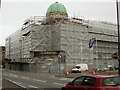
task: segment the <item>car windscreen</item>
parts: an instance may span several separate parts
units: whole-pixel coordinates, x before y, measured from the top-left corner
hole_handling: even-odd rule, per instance
[[[79,66],[74,67],[78,69],[81,67]]]
[[[94,86],[96,82],[96,78],[86,76],[82,76],[76,79],[72,82],[74,84],[72,85],[77,85],[90,86]]]
[[[120,77],[112,77],[110,78],[104,78],[102,82],[102,86],[113,86],[120,85]]]

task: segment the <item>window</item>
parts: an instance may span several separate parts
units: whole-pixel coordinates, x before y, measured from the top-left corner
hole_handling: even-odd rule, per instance
[[[82,83],[82,85],[89,86],[95,86],[96,80],[97,79],[92,77],[88,77],[85,79],[84,80]]]
[[[90,86],[94,86],[96,82],[96,78],[84,76],[82,76],[78,78],[73,81],[73,85],[77,85]]]
[[[83,81],[85,78],[83,75],[82,77],[80,77],[76,79],[73,81],[73,85],[81,85]]]
[[[102,84],[102,86],[109,86],[120,85],[120,77],[114,77],[110,78],[107,78],[103,79]]]
[[[74,67],[78,69],[81,67],[79,66]]]

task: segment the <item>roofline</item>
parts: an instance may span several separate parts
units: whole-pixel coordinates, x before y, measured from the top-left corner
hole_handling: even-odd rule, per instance
[[[114,74],[88,74],[86,75],[80,75],[83,76],[88,76],[98,78],[109,78],[115,76],[116,77],[120,77],[120,75]]]

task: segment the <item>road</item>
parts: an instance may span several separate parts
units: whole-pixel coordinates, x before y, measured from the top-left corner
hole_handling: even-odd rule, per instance
[[[65,84],[73,80],[73,78],[56,77],[54,76],[56,75],[51,74],[39,73],[29,72],[13,71],[7,70],[3,70],[3,78],[7,79],[25,88],[31,88],[43,90],[48,90],[46,89],[51,90],[55,90],[53,89],[61,90],[61,87]]]

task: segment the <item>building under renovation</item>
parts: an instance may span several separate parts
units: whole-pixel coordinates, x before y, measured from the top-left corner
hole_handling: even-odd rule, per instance
[[[95,21],[86,20],[82,18],[75,17],[69,18],[68,15],[67,11],[63,4],[56,2],[49,6],[45,17],[39,16],[29,17],[31,18],[26,19],[24,23],[23,22],[23,27],[18,30],[18,31],[11,35],[6,38],[6,58],[8,59],[8,63],[6,64],[6,68],[13,69],[29,71],[42,72],[63,72],[64,69],[70,69],[74,67],[77,64],[83,63],[88,64],[89,67],[93,68],[97,68],[101,69],[110,65],[114,66],[118,65],[118,64],[117,60],[112,59],[111,55],[113,52],[117,52],[118,47],[117,46],[118,39],[117,30],[117,26],[114,24],[105,22]]]

